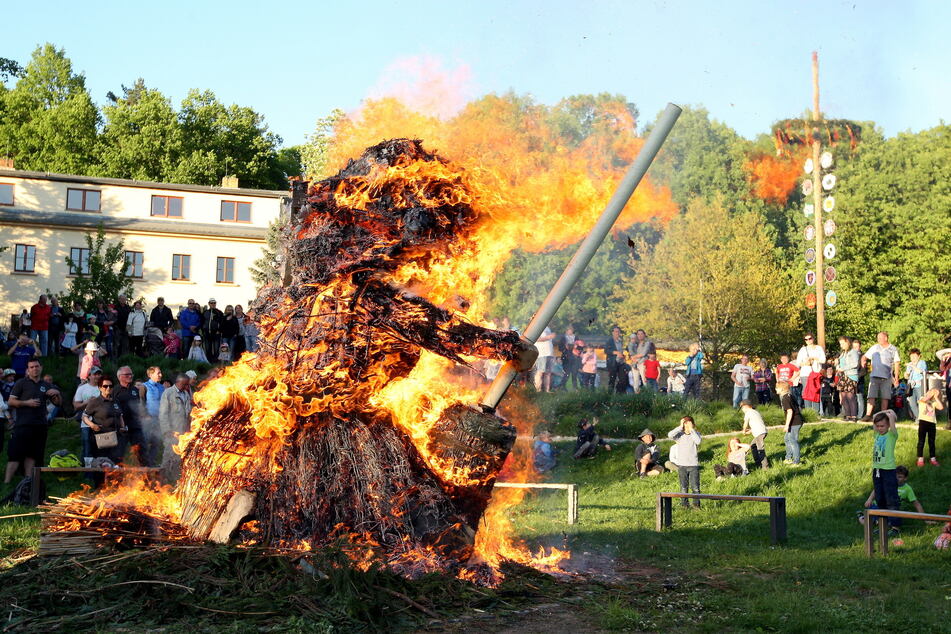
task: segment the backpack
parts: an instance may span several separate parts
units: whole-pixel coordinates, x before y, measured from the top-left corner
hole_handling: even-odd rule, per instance
[[[79,459],[72,453],[70,453],[65,450],[60,450],[50,456],[50,461],[49,466],[56,468],[79,468],[83,466]]]
[[[20,481],[11,493],[0,501],[0,503],[9,503],[26,506],[31,505],[31,495],[33,483],[33,476],[26,476]],[[41,478],[40,483],[40,499],[44,500],[46,497],[45,485]]]

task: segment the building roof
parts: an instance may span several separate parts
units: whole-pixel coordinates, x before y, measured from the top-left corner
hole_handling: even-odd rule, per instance
[[[264,241],[267,229],[243,225],[183,222],[178,220],[170,221],[130,218],[98,214],[92,215],[64,212],[51,212],[31,210],[13,207],[0,208],[0,223],[33,225],[95,230],[101,223],[106,231],[133,232],[202,236],[237,239],[247,239]]]
[[[236,195],[254,197],[276,198],[289,197],[289,192],[285,190],[269,190],[233,188],[187,184],[179,184],[123,179],[83,176],[0,168],[0,177],[16,178],[99,185],[108,185],[193,192]]]

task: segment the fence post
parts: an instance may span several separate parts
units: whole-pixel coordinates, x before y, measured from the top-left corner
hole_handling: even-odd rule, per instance
[[[41,467],[34,467],[32,471],[31,503],[33,507],[39,506],[41,493]]]
[[[864,530],[865,552],[868,557],[872,557],[874,554],[874,542],[872,536],[872,526],[873,520],[867,508],[864,512]]]
[[[887,518],[883,516],[878,516],[879,540],[879,545],[882,556],[887,555],[888,547],[888,535]]]
[[[785,543],[787,539],[787,524],[786,517],[785,498],[775,497],[770,499],[769,503],[770,507],[770,524],[771,540],[774,545]]]
[[[656,493],[655,525],[655,530],[659,532],[663,530],[664,526],[663,519],[663,502],[664,498],[661,492]]]
[[[570,526],[577,522],[578,512],[577,504],[578,504],[577,484],[567,484],[567,493],[568,499],[567,503],[568,511],[568,517],[567,522]]]

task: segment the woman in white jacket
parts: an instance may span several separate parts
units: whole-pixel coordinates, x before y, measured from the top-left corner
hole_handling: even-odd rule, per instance
[[[129,315],[127,321],[127,331],[130,341],[131,352],[140,357],[144,356],[143,351],[143,343],[147,325],[148,318],[142,307],[142,301],[137,301],[133,304],[133,308]]]

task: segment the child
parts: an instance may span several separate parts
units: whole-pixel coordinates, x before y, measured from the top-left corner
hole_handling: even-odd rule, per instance
[[[746,457],[751,447],[751,445],[740,442],[738,438],[734,437],[728,441],[727,456],[727,465],[714,465],[714,469],[717,481],[722,480],[727,476],[734,477],[738,475],[747,475],[748,471],[746,464]]]
[[[942,533],[935,539],[934,546],[938,549],[946,549],[951,548],[951,520],[944,525]],[[951,515],[951,508],[949,508],[948,515]]]
[[[831,417],[838,413],[835,406],[835,398],[837,390],[835,384],[835,372],[832,365],[824,366],[820,380],[820,395],[822,407],[822,412],[825,417]]]
[[[744,416],[743,434],[750,433],[753,437],[751,444],[754,463],[758,465],[763,469],[769,469],[768,459],[765,450],[765,438],[768,432],[767,428],[760,413],[754,409],[750,401],[744,399],[740,406]]]
[[[939,389],[935,388],[928,391],[918,402],[918,431],[917,454],[917,467],[924,467],[923,451],[926,437],[928,442],[930,457],[930,465],[939,466],[935,452],[936,430],[936,411],[943,409],[943,405],[939,397]]]
[[[202,338],[200,335],[196,335],[193,339],[190,349],[189,348],[187,359],[189,360],[209,363],[202,346]]]
[[[593,346],[587,346],[581,360],[581,386],[593,390],[597,363],[597,356]]]
[[[683,394],[685,389],[686,377],[678,371],[675,367],[672,366],[668,368],[667,389],[668,394]]]
[[[688,493],[688,487],[692,493],[700,494],[698,447],[702,441],[702,438],[695,428],[694,418],[686,416],[680,420],[680,425],[669,432],[668,437],[675,441],[677,449],[677,462],[680,487],[682,493]],[[699,509],[701,505],[699,499],[694,499],[693,507]],[[689,507],[688,498],[683,498],[682,506]]]
[[[645,382],[648,390],[652,392],[658,392],[658,382],[660,371],[660,363],[657,359],[656,353],[652,352],[648,354],[648,359],[643,362]]]
[[[873,491],[878,507],[897,511],[900,507],[895,457],[895,446],[899,436],[896,424],[898,415],[891,409],[876,413],[873,419],[873,425],[875,433],[872,461],[873,483]],[[901,523],[900,518],[889,518],[890,528],[889,535],[894,536],[898,534]]]
[[[163,341],[165,356],[168,358],[178,359],[179,357],[181,345],[181,339],[173,327],[169,326],[166,330]]]
[[[607,451],[611,451],[611,446],[602,438],[596,432],[595,427],[598,422],[598,418],[594,417],[591,422],[584,418],[579,421],[579,430],[576,442],[576,449],[573,455],[574,459],[587,458],[594,458],[597,452],[599,446],[603,446]]]
[[[898,486],[899,505],[905,502],[912,504],[917,512],[921,513],[925,513],[922,505],[916,496],[911,486],[906,482],[909,474],[907,467],[900,465],[895,468],[896,479]],[[875,491],[873,490],[868,497],[864,505],[867,508],[879,508],[875,500]],[[860,513],[860,523],[864,523],[864,513]]]
[[[783,381],[778,381],[776,385],[777,394],[780,398],[780,403],[784,413],[784,440],[786,448],[786,456],[783,464],[797,467],[800,463],[800,455],[799,434],[803,421],[798,404],[790,393],[790,383]]]
[[[222,343],[219,348],[218,359],[219,363],[230,363],[232,360],[232,355],[230,347],[228,343]]]
[[[660,463],[660,453],[655,443],[655,435],[649,428],[645,428],[637,438],[642,442],[636,447],[634,456],[635,460],[635,465],[639,478],[644,478],[648,476],[657,476],[664,472],[664,468]]]
[[[543,431],[534,442],[533,453],[533,464],[537,473],[544,473],[553,469],[556,464],[554,452],[551,443],[551,434],[547,431]]]
[[[814,409],[818,412],[820,411],[821,393],[821,383],[823,374],[820,372],[811,372],[805,380],[803,387],[802,397],[806,408]]]
[[[918,402],[922,397],[925,391],[926,384],[927,366],[926,362],[922,360],[920,350],[912,347],[909,351],[910,362],[906,364],[906,368],[904,376],[908,381],[907,401],[908,409],[913,420],[919,420],[919,407]]]

